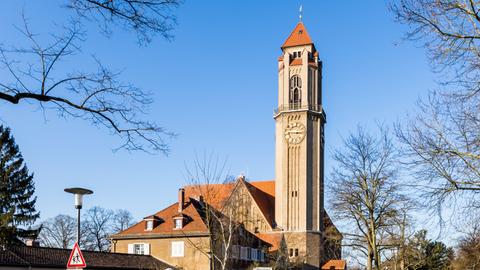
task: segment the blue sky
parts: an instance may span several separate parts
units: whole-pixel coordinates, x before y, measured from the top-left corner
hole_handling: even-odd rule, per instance
[[[169,156],[112,151],[120,142],[116,137],[81,120],[58,118],[55,112],[49,112],[44,116],[35,105],[24,103],[16,106],[0,102],[0,121],[11,128],[30,170],[35,173],[36,192],[38,196],[37,206],[43,220],[61,213],[74,215],[73,198],[62,191],[65,187],[81,186],[93,189],[95,193],[84,200],[86,208],[96,205],[113,209],[128,209],[137,219],[153,213],[175,201],[177,189],[186,183],[185,163],[191,163],[196,153],[211,152],[228,159],[229,174],[237,175],[243,172],[252,180],[274,179],[274,122],[272,117],[277,98],[277,57],[281,54],[280,47],[298,21],[298,7],[303,4],[303,20],[324,64],[324,105],[327,115],[326,135],[327,157],[326,164],[327,176],[332,164],[329,153],[341,144],[341,136],[345,136],[359,124],[373,128],[375,121],[390,123],[405,116],[417,99],[435,86],[435,75],[431,71],[423,49],[401,40],[406,28],[395,23],[384,1],[330,1],[187,1],[177,10],[178,20],[174,41],[170,42],[157,38],[147,47],[137,46],[135,34],[116,30],[111,38],[102,37],[94,25],[87,25],[88,36],[83,46],[83,55],[75,57],[63,63],[64,67],[87,70],[93,65],[88,56],[95,54],[109,67],[123,71],[123,79],[153,92],[155,101],[148,117],[180,135],[171,143],[172,151]],[[24,41],[13,25],[21,25],[21,9],[30,20],[33,32],[43,34],[66,22],[70,12],[60,7],[64,1],[12,1],[4,1],[0,10],[0,43],[23,45]],[[0,81],[6,75],[0,72]]]

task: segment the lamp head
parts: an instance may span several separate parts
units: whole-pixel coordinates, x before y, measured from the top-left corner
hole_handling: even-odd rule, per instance
[[[76,187],[74,188],[68,188],[64,189],[65,192],[74,194],[75,202],[75,208],[77,209],[81,209],[83,204],[83,195],[86,195],[93,194],[93,191],[83,188]]]

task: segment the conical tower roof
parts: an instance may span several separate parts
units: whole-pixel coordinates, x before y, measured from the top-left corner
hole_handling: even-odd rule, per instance
[[[296,46],[313,44],[313,43],[303,23],[299,22],[289,36],[282,46],[281,48],[291,47]]]

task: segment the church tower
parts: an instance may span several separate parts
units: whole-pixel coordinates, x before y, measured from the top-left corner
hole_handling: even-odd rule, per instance
[[[288,246],[305,257],[309,265],[318,267],[321,262],[317,260],[322,256],[322,236],[323,227],[324,187],[324,125],[326,121],[326,115],[322,107],[322,64],[318,57],[318,53],[303,23],[299,22],[288,38],[281,47],[282,53],[278,60],[278,107],[275,112],[274,117],[276,125],[276,160],[275,164],[276,182],[275,218],[277,229],[285,232],[288,236],[286,240]]]

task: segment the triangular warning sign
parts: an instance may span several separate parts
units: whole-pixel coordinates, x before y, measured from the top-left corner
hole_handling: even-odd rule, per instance
[[[86,267],[86,263],[82,253],[77,242],[75,244],[70,255],[67,265],[67,268],[82,268]]]

